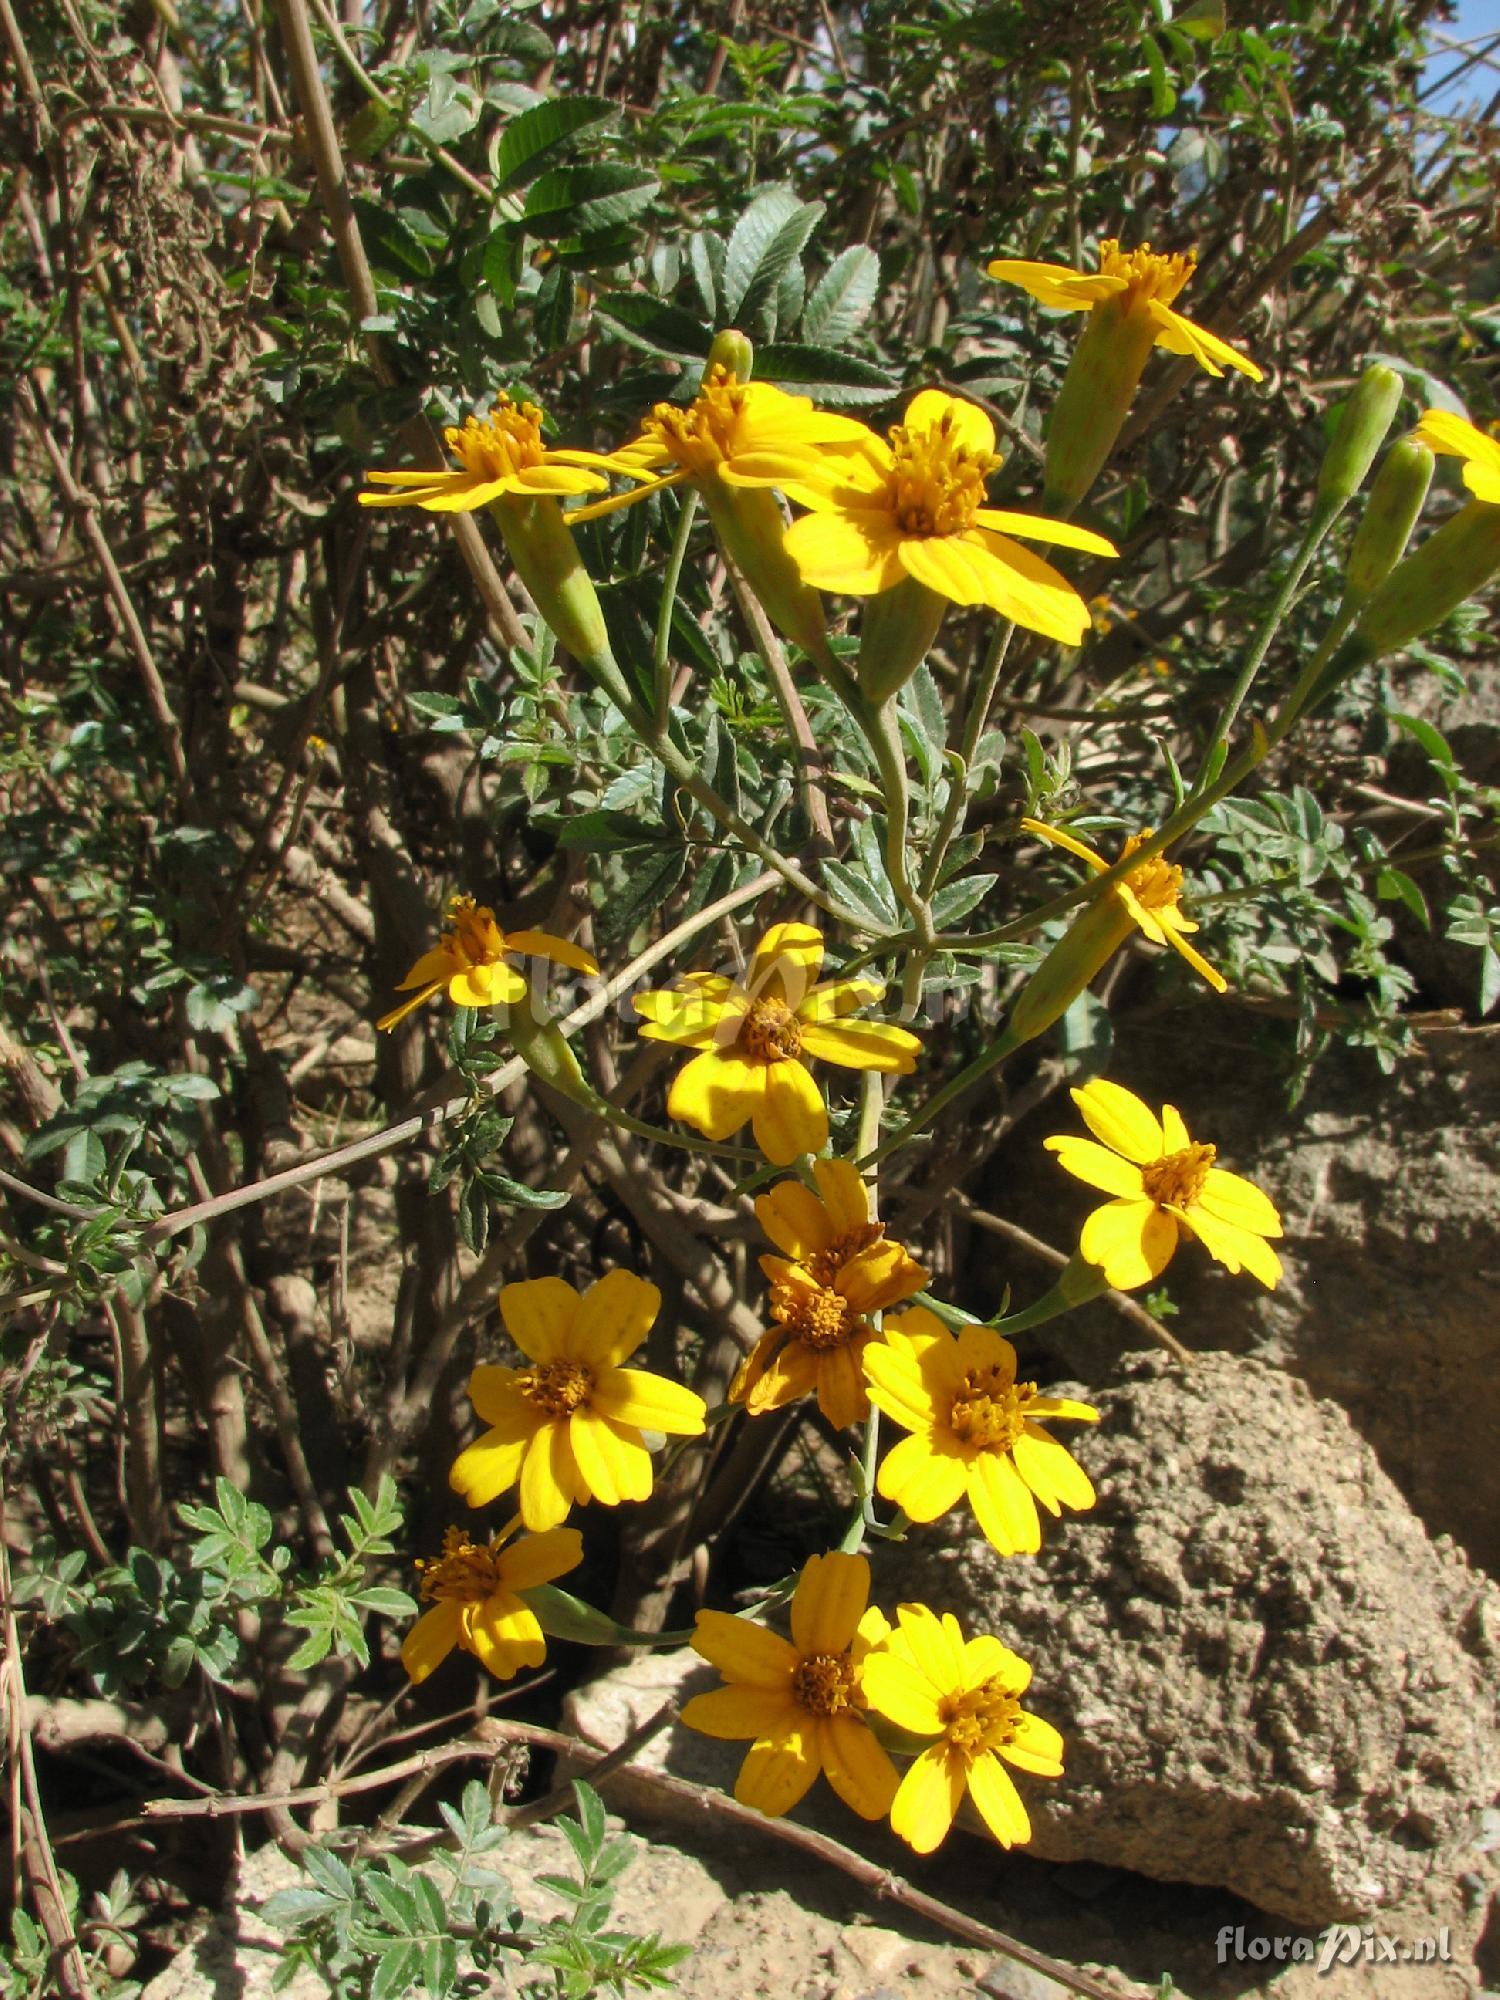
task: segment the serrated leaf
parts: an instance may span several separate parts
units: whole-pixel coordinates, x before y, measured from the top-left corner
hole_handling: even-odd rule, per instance
[[[380,1958],[369,1989],[369,2000],[409,2000],[410,1991],[421,1969],[421,1946],[415,1943],[401,1943],[389,1947]]]
[[[899,392],[896,378],[877,366],[827,347],[798,343],[771,342],[758,349],[756,357],[756,378],[772,381],[789,393],[806,395],[827,406],[862,406],[888,401]]]
[[[687,851],[684,846],[648,852],[630,876],[623,891],[612,897],[598,913],[596,920],[605,941],[611,945],[618,944],[652,913],[659,910],[676,888],[687,868]]]
[[[701,360],[707,357],[713,340],[710,330],[683,310],[641,293],[611,292],[596,300],[593,314],[599,322],[629,344],[645,352],[677,360]]]
[[[618,116],[618,106],[606,99],[582,96],[548,99],[512,119],[504,128],[495,156],[496,185],[502,191],[518,188],[533,180],[565,150],[569,141],[581,131],[606,125]]]
[[[596,1791],[583,1780],[575,1778],[572,1782],[578,1811],[578,1818],[593,1853],[597,1855],[603,1846],[607,1833],[607,1817],[603,1803]]]
[[[723,239],[712,231],[700,231],[689,240],[689,262],[700,305],[710,324],[718,320],[719,288],[726,261],[726,247]]]
[[[772,301],[786,269],[799,255],[824,212],[822,203],[803,204],[789,188],[775,185],[762,191],[741,217],[729,240],[720,292],[721,316],[725,324],[742,325],[753,334],[757,317]]]
[[[868,314],[878,290],[880,271],[878,256],[867,245],[857,244],[840,254],[816,286],[802,314],[801,335],[810,344],[836,348],[858,329]]]
[[[353,1875],[340,1858],[322,1847],[316,1845],[305,1848],[300,1860],[305,1872],[331,1896],[341,1901],[350,1902],[354,1899],[356,1887]]]
[[[820,864],[824,882],[849,912],[862,918],[867,926],[878,935],[883,935],[898,923],[898,914],[883,875],[876,879],[837,860],[826,859]]]
[[[648,171],[622,163],[602,162],[551,170],[535,181],[528,192],[523,220],[528,232],[546,238],[584,238],[594,232],[611,231],[626,223],[650,203],[660,186],[656,176]]]

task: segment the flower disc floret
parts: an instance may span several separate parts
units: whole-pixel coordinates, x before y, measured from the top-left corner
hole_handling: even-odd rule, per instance
[[[1080,1465],[1044,1425],[1061,1420],[1095,1422],[1098,1411],[1082,1403],[1039,1393],[1035,1382],[1018,1382],[1015,1347],[991,1328],[970,1324],[955,1336],[929,1309],[916,1307],[885,1322],[882,1339],[865,1347],[863,1361],[871,1403],[910,1433],[889,1452],[879,1470],[877,1489],[918,1523],[934,1520],[966,1497],[985,1536],[1002,1555],[1034,1554],[1042,1543],[1038,1503],[1056,1516],[1065,1507],[1087,1511],[1095,1502],[1094,1488]]]
[[[735,1783],[735,1799],[770,1816],[781,1816],[798,1803],[821,1771],[842,1800],[864,1819],[879,1819],[889,1810],[898,1788],[897,1770],[869,1727],[863,1673],[872,1648],[890,1634],[881,1611],[868,1605],[870,1570],[865,1557],[835,1552],[810,1558],[800,1576],[790,1607],[790,1640],[747,1618],[710,1610],[698,1612],[693,1649],[718,1669],[725,1685],[690,1699],[681,1712],[684,1724],[717,1739],[752,1741]]]
[[[1269,1198],[1250,1182],[1217,1166],[1214,1146],[1192,1140],[1176,1108],[1164,1104],[1159,1120],[1135,1094],[1108,1080],[1098,1079],[1070,1094],[1095,1138],[1059,1134],[1043,1141],[1067,1172],[1115,1198],[1088,1216],[1079,1242],[1082,1257],[1101,1268],[1109,1285],[1127,1290],[1153,1281],[1167,1265],[1184,1235],[1199,1239],[1212,1257],[1234,1273],[1245,1270],[1273,1289],[1281,1276],[1281,1263],[1269,1240],[1283,1235],[1281,1219]]]
[[[807,1064],[809,1058],[857,1069],[910,1074],[920,1046],[914,1034],[891,1023],[847,1018],[882,994],[883,985],[859,979],[814,983],[823,958],[823,939],[811,925],[788,923],[775,926],[760,940],[742,983],[707,973],[689,974],[678,989],[640,994],[633,1003],[645,1020],[641,1035],[697,1051],[672,1083],[667,1112],[715,1141],[726,1140],[750,1121],[757,1144],[773,1164],[787,1165],[801,1153],[819,1153],[828,1139],[827,1111]]]
[[[706,1409],[699,1395],[659,1375],[622,1366],[644,1338],[660,1309],[658,1288],[622,1269],[604,1275],[582,1295],[559,1277],[525,1280],[500,1288],[501,1318],[528,1365],[520,1368],[486,1364],[472,1371],[469,1398],[489,1429],[458,1457],[449,1482],[473,1506],[483,1506],[518,1482],[521,1518],[532,1529],[549,1529],[563,1520],[576,1500],[610,1505],[646,1499],[652,1488],[652,1468],[643,1430],[690,1436],[704,1431]]]

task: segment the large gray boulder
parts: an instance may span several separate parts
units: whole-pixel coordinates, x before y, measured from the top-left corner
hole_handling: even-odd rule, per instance
[[[1447,1541],[1431,1539],[1342,1412],[1272,1365],[1210,1354],[1185,1373],[1152,1356],[1127,1361],[1122,1385],[1097,1396],[1103,1420],[1077,1447],[1101,1493],[1097,1510],[1053,1526],[1039,1559],[1002,1560],[959,1513],[903,1543],[877,1580],[881,1600],[920,1599],[1000,1636],[1035,1665],[1031,1705],[1062,1729],[1067,1748],[1063,1780],[1024,1783],[1036,1833],[1032,1851],[1047,1859],[1111,1864],[1161,1879],[1222,1887],[1305,1928],[1365,1916],[1451,1884],[1473,1833],[1474,1812],[1500,1785],[1500,1721],[1493,1682],[1500,1596]]]

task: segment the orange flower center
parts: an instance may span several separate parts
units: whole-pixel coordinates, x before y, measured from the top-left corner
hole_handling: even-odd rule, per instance
[[[991,1679],[972,1690],[944,1697],[938,1706],[949,1746],[971,1761],[987,1751],[1000,1750],[1012,1740],[1021,1711],[1018,1696],[1005,1690],[999,1681]]]
[[[505,953],[505,940],[490,907],[477,905],[472,897],[460,896],[453,899],[448,908],[448,926],[441,937],[443,946],[459,955],[471,966],[495,964]]]
[[[985,501],[985,480],[1002,464],[999,455],[975,452],[954,438],[952,413],[947,411],[935,425],[915,430],[899,424],[888,432],[895,463],[889,477],[886,502],[902,532],[926,538],[957,535],[972,527],[976,513]]]
[[[1129,289],[1117,298],[1126,310],[1154,299],[1170,306],[1188,282],[1196,267],[1196,257],[1191,252],[1164,256],[1151,251],[1149,244],[1143,244],[1134,252],[1122,253],[1117,239],[1105,239],[1100,243],[1100,274],[1125,279]]]
[[[1179,907],[1184,878],[1183,869],[1158,854],[1127,874],[1126,883],[1143,908],[1151,911]],[[1124,844],[1120,858],[1125,858],[1151,837],[1153,829],[1145,829],[1141,835],[1129,837]]]
[[[771,1289],[769,1307],[771,1318],[786,1327],[792,1336],[814,1351],[825,1352],[842,1346],[866,1329],[866,1324],[839,1293],[824,1285],[812,1291],[791,1284],[774,1284]]]
[[[501,392],[487,417],[469,416],[462,428],[448,427],[444,433],[446,443],[467,472],[487,480],[498,479],[544,463],[545,453],[541,440],[541,411],[529,403],[516,405],[509,396]]]
[[[1141,1167],[1144,1191],[1157,1205],[1184,1208],[1191,1207],[1201,1195],[1208,1173],[1216,1158],[1216,1148],[1211,1144],[1190,1143],[1187,1147]]]
[[[998,1366],[969,1370],[950,1406],[947,1426],[960,1441],[982,1450],[1001,1452],[1008,1450],[1025,1426],[1025,1407],[1036,1394],[1036,1384],[1011,1382]]]
[[[738,1044],[748,1055],[763,1061],[772,1062],[799,1057],[802,1046],[802,1028],[797,1018],[783,999],[769,998],[753,1001],[739,1030]]]
[[[685,410],[664,402],[656,405],[642,427],[644,435],[654,438],[678,464],[696,478],[714,474],[723,460],[733,455],[735,435],[747,398],[747,389],[730,369],[717,363],[708,370],[692,403]]]
[[[498,1538],[487,1545],[472,1542],[462,1528],[450,1527],[445,1532],[442,1556],[431,1560],[417,1559],[416,1567],[421,1574],[420,1597],[432,1601],[445,1599],[471,1603],[482,1602],[500,1587],[498,1564],[501,1542]]]
[[[520,1383],[523,1392],[550,1416],[559,1418],[571,1415],[576,1409],[588,1403],[594,1384],[591,1373],[576,1362],[565,1359],[554,1359],[537,1365],[521,1374]]]
[[[850,1654],[846,1652],[838,1655],[816,1654],[802,1657],[792,1676],[792,1696],[802,1708],[816,1716],[831,1716],[851,1709],[864,1707],[864,1700]]]
[[[883,1223],[871,1222],[846,1231],[824,1249],[803,1260],[803,1267],[819,1286],[831,1289],[843,1267],[861,1252],[882,1239],[885,1232]]]

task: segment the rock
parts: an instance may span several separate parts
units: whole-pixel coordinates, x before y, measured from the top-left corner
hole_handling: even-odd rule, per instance
[[[1277,1369],[1253,1360],[1208,1354],[1185,1373],[1152,1356],[1126,1363],[1123,1387],[1098,1394],[1103,1422],[1078,1447],[1101,1492],[1098,1508],[1050,1529],[1040,1559],[1003,1561],[958,1512],[903,1545],[876,1579],[879,1600],[916,1598],[957,1613],[969,1630],[992,1629],[1035,1666],[1031,1704],[1064,1732],[1067,1772],[1057,1783],[1022,1779],[1040,1857],[1125,1868],[1161,1879],[1222,1887],[1305,1928],[1367,1915],[1418,1893],[1436,1873],[1451,1879],[1472,1836],[1472,1809],[1500,1783],[1500,1725],[1492,1686],[1500,1597],[1449,1545],[1432,1542],[1341,1412]]]

